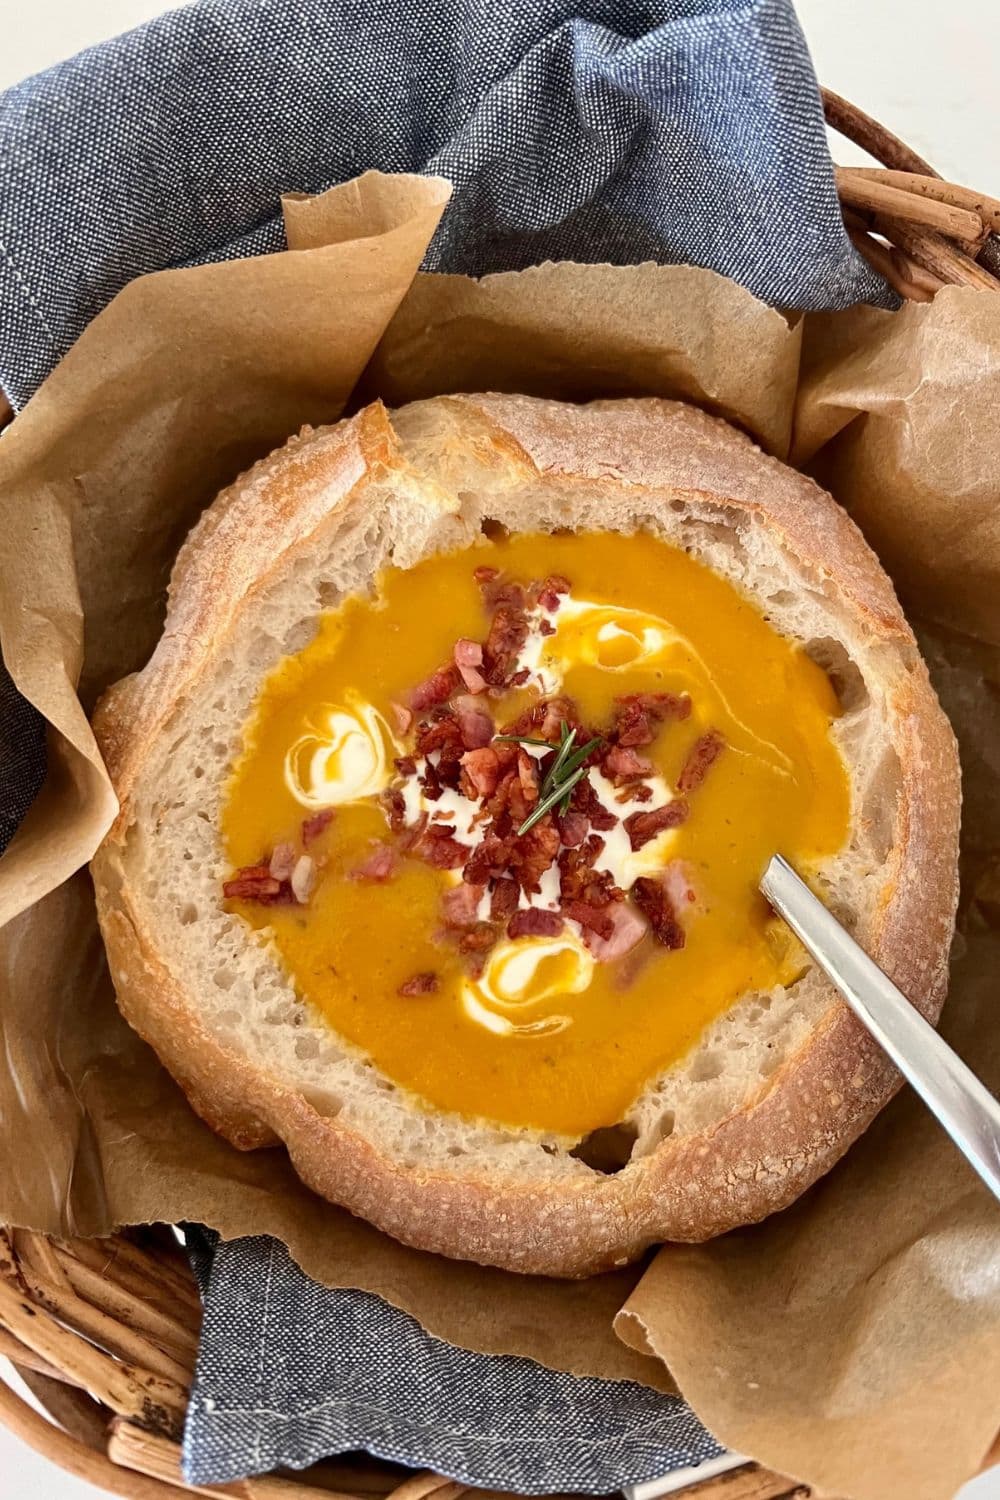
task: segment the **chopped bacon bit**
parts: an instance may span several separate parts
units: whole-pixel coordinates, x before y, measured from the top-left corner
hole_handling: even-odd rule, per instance
[[[592,928],[584,931],[584,941],[597,962],[609,962],[617,960],[630,952],[643,940],[649,928],[643,917],[626,902],[619,902],[604,909],[604,913],[610,920],[612,929],[608,937],[600,934]]]
[[[603,770],[608,777],[614,779],[623,779],[651,775],[655,768],[650,760],[637,754],[635,749],[617,744],[609,748],[603,757]]]
[[[505,685],[528,635],[528,621],[523,609],[502,603],[494,613],[483,651],[484,676],[488,683],[495,686]]]
[[[324,832],[334,818],[334,810],[326,807],[302,821],[301,828],[302,843],[307,847]]]
[[[563,906],[563,913],[570,920],[578,922],[581,926],[593,932],[606,941],[612,938],[615,929],[614,916],[607,906],[602,907],[594,906],[583,900],[573,900]]]
[[[698,900],[697,893],[688,875],[685,863],[680,860],[673,860],[663,867],[658,877],[675,909],[681,908],[686,904],[693,904]]]
[[[534,803],[538,800],[539,782],[538,765],[523,747],[519,747],[517,764],[519,783],[525,800],[529,805]]]
[[[461,758],[463,771],[468,780],[473,799],[485,799],[490,797],[495,790],[500,774],[500,764],[496,751],[487,746],[466,751]]]
[[[629,787],[631,800],[643,803],[649,802],[652,798],[653,794],[653,788],[647,783],[640,782]]]
[[[427,679],[412,690],[410,696],[410,706],[417,711],[421,711],[446,701],[457,688],[461,679],[457,668],[450,663],[436,671]]]
[[[289,842],[283,842],[276,845],[272,854],[268,867],[269,874],[280,882],[290,879],[297,860],[297,852],[294,845]]]
[[[559,913],[529,906],[528,908],[516,911],[510,919],[507,926],[507,935],[511,940],[527,936],[555,937],[563,930],[563,918]]]
[[[494,723],[489,713],[475,696],[462,696],[455,699],[454,706],[462,744],[465,751],[484,747],[489,745],[495,733]]]
[[[422,971],[413,976],[398,987],[397,994],[404,997],[416,997],[437,992],[439,985],[438,976],[432,971]]]
[[[686,820],[689,811],[688,804],[682,799],[678,798],[660,807],[647,811],[631,813],[624,821],[624,826],[629,836],[631,846],[634,851],[640,849],[664,829],[677,827]]]
[[[688,755],[677,781],[678,790],[685,793],[693,791],[701,785],[708,771],[723,749],[725,742],[724,738],[718,730],[710,729],[697,740]]]
[[[560,844],[559,832],[551,815],[546,813],[526,834],[515,839],[512,844],[509,859],[512,873],[524,891],[531,893],[539,891],[541,877],[556,857]]]
[[[559,595],[568,593],[570,589],[569,581],[560,575],[549,575],[541,586],[538,595],[538,602],[540,606],[549,612],[554,612],[559,608],[560,602]]]
[[[542,619],[538,624],[538,631],[541,636],[548,637],[556,634],[556,628],[549,621]]]
[[[239,868],[233,877],[223,883],[223,894],[228,899],[240,899],[267,902],[272,901],[280,895],[282,882],[271,875],[267,864]]]
[[[630,893],[636,905],[649,922],[656,942],[669,949],[678,950],[684,947],[685,934],[677,919],[670,900],[662,882],[652,877],[638,877],[632,887]]]
[[[480,566],[474,569],[474,579],[480,586],[493,581],[499,576],[499,570],[493,567],[487,566]]]
[[[679,696],[667,693],[640,693],[621,697],[615,700],[616,738],[620,746],[637,746],[651,743],[655,735],[655,726],[669,718],[686,719],[691,712],[691,699],[686,695]]]
[[[457,667],[482,665],[483,657],[482,645],[468,638],[459,638],[456,642],[454,649],[454,660]]]
[[[297,860],[291,873],[290,880],[291,891],[296,901],[300,904],[305,904],[308,900],[315,885],[316,874],[315,863],[309,855],[302,855]]]
[[[615,885],[613,877],[608,870],[595,870],[594,865],[605,846],[605,840],[592,833],[579,848],[565,848],[559,853],[560,891],[564,912],[573,902],[582,901],[591,907],[602,908],[623,899],[623,892]]]
[[[429,819],[427,812],[420,812],[414,824],[399,831],[399,847],[402,853],[409,853],[417,844],[428,824]]]
[[[613,812],[604,806],[589,779],[585,778],[579,782],[574,790],[571,802],[572,809],[585,815],[592,828],[600,832],[607,832],[614,828],[620,820]]]
[[[480,921],[463,934],[458,945],[461,952],[468,954],[482,954],[489,950],[497,940],[498,933],[496,927],[489,922]]]
[[[442,869],[450,869],[459,868],[466,863],[469,853],[468,847],[459,843],[454,837],[455,827],[449,824],[428,824],[413,847],[416,853],[434,867]]]
[[[401,756],[395,758],[393,763],[398,773],[405,777],[413,777],[416,773],[416,760],[411,756]]]
[[[412,726],[414,717],[412,711],[408,708],[395,701],[391,701],[389,706],[397,732],[401,735],[407,734]]]
[[[587,835],[589,827],[589,819],[584,813],[571,809],[566,815],[556,818],[562,844],[567,847],[574,848],[582,844]]]
[[[506,923],[517,909],[519,896],[517,882],[506,877],[500,877],[493,884],[490,902],[490,920],[497,923]]]
[[[526,592],[522,585],[514,581],[506,579],[495,569],[490,569],[491,577],[481,577],[477,579],[482,592],[484,604],[489,611],[505,606],[524,611],[526,603]],[[488,571],[480,568],[479,573],[484,574]]]
[[[461,637],[456,643],[454,649],[454,661],[465,685],[470,693],[477,694],[484,692],[487,686],[486,679],[478,669],[483,664],[483,649],[477,642]]]
[[[351,879],[375,883],[384,883],[390,879],[395,872],[396,852],[392,845],[377,842],[361,864],[351,871]]]
[[[529,668],[522,668],[515,672],[509,679],[508,686],[515,687],[523,686],[527,682],[530,677],[531,673]]]
[[[386,813],[390,828],[395,833],[399,833],[404,829],[406,806],[402,792],[397,788],[388,788],[382,793],[381,800],[382,806]]]
[[[466,746],[464,742],[458,719],[449,711],[433,721],[422,721],[418,726],[416,736],[416,747],[419,754],[425,758],[439,750],[442,761],[458,761]]]
[[[432,801],[436,801],[440,798],[442,791],[442,785],[438,770],[430,761],[425,761],[423,771],[418,780],[425,798]]]
[[[499,842],[487,836],[480,844],[473,849],[463,871],[463,880],[474,885],[484,886],[489,879],[493,865],[494,846]]]
[[[446,924],[455,927],[465,927],[474,925],[478,919],[478,908],[485,886],[461,883],[448,889],[442,897],[442,908]]]
[[[539,737],[554,742],[558,740],[563,723],[572,728],[575,717],[574,705],[566,698],[552,698],[543,705],[544,711],[539,727]]]

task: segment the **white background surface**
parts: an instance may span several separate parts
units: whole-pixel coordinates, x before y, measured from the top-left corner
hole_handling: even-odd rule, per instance
[[[821,81],[869,111],[896,132],[948,178],[1000,195],[1000,152],[997,148],[996,77],[1000,54],[1000,0],[955,0],[942,7],[937,0],[797,0],[797,7],[811,47]],[[0,0],[0,89],[79,50],[161,13],[166,7],[151,0]],[[0,1430],[0,1500],[94,1500],[95,1490],[65,1476]],[[1000,1468],[966,1488],[961,1500],[1000,1500]],[[833,152],[842,162],[862,159],[851,147],[837,141]]]

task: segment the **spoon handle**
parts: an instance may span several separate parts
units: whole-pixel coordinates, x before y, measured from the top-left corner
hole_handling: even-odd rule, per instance
[[[767,866],[759,888],[937,1118],[987,1186],[1000,1200],[1000,1104],[867,954],[858,945],[782,857],[776,854]]]

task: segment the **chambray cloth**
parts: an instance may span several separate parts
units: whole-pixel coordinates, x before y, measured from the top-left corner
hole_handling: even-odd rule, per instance
[[[189,1227],[186,1235],[205,1299],[205,1323],[184,1441],[184,1471],[190,1480],[207,1485],[281,1465],[300,1467],[330,1454],[362,1449],[384,1458],[419,1465],[471,1484],[532,1494],[561,1489],[599,1495],[712,1457],[723,1451],[682,1401],[636,1383],[573,1377],[520,1357],[475,1355],[428,1336],[414,1319],[367,1292],[326,1290],[304,1275],[279,1242],[264,1236],[231,1241],[213,1250],[217,1237]]]
[[[456,185],[424,269],[479,274],[553,260],[704,264],[732,277],[772,304],[789,309],[839,308],[863,300],[894,306],[893,294],[853,251],[839,214],[815,76],[790,0],[200,0],[0,94],[0,386],[18,410],[96,313],[133,277],[153,270],[281,250],[280,193],[321,190],[371,167],[443,174]],[[470,1355],[427,1336],[411,1318],[366,1293],[324,1290],[303,1276],[278,1243],[258,1237],[220,1246],[201,1235],[194,1256],[204,1285],[206,1318],[183,1451],[187,1477],[204,1485],[357,1447],[497,1489],[604,1491],[712,1456],[718,1447],[682,1403],[633,1384],[574,1379],[523,1359]],[[45,770],[42,724],[0,671],[0,850],[24,815]]]

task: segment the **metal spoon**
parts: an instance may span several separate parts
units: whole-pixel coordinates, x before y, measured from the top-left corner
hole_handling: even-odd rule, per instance
[[[783,858],[775,854],[761,878],[760,889],[937,1118],[987,1186],[1000,1200],[1000,1104],[817,898]]]

